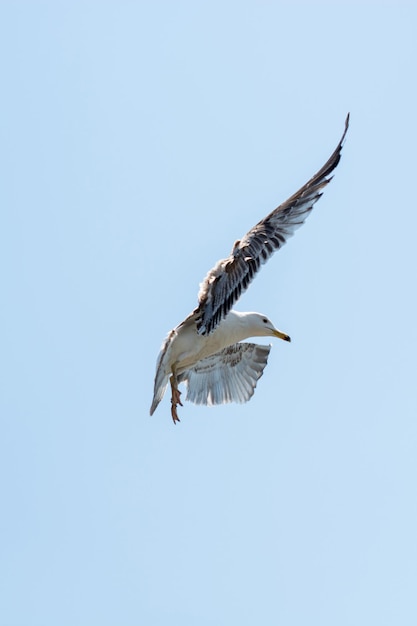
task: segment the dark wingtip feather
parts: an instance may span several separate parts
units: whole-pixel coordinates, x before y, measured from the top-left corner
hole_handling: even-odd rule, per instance
[[[350,116],[350,112],[348,112],[347,115],[345,122],[345,130],[346,132],[349,126]]]

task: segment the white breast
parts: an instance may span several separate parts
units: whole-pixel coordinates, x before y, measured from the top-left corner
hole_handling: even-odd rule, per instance
[[[167,374],[171,372],[171,365],[175,363],[178,373],[193,366],[199,361],[205,357],[213,355],[226,347],[240,341],[246,337],[237,321],[238,317],[233,310],[229,314],[213,332],[207,336],[198,334],[195,322],[191,317],[176,329],[167,352],[167,360],[166,364],[168,367]]]

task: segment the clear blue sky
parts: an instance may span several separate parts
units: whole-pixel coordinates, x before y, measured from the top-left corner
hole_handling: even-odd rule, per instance
[[[417,587],[416,215],[416,2],[298,3],[266,1],[146,2],[122,1],[2,2],[0,8],[1,327],[0,460],[1,491],[0,626],[253,626],[416,625]],[[199,282],[218,259],[228,254],[234,241],[315,173],[337,145],[348,110],[352,123],[336,175],[304,226],[263,269],[237,308],[263,312],[292,337],[292,344],[275,341],[263,378],[249,404],[209,408],[184,404],[180,425],[171,424],[169,398],[149,417],[156,357],[165,334],[196,306]]]

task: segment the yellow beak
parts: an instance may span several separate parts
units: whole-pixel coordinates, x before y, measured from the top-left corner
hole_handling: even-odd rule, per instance
[[[274,333],[274,336],[285,341],[286,341],[290,342],[291,340],[290,336],[278,330],[274,330],[273,335]]]

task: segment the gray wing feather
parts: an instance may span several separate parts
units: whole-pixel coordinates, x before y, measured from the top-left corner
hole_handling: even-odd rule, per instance
[[[271,346],[248,343],[236,343],[215,354],[201,360],[192,368],[180,374],[178,378],[178,382],[186,382],[187,388],[186,399],[196,404],[215,405],[233,402],[243,403],[248,401],[253,395],[257,382],[262,375],[267,362]]]
[[[199,334],[208,335],[214,330],[231,309],[240,296],[245,291],[259,269],[272,255],[275,251],[281,248],[298,227],[302,225],[318,199],[322,195],[321,191],[331,180],[330,175],[339,163],[343,144],[349,124],[349,114],[346,119],[344,132],[334,152],[322,168],[302,187],[292,196],[257,224],[240,240],[236,242],[229,257],[219,261],[207,275],[200,287],[198,298],[199,304],[195,312],[197,316],[197,329]]]

